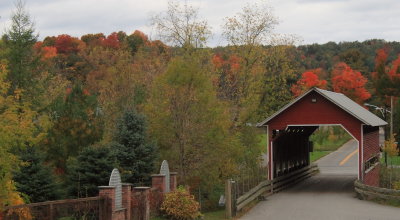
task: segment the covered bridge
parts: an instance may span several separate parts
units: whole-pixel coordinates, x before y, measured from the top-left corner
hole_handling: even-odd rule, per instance
[[[277,177],[309,165],[310,164],[309,155],[311,148],[311,144],[309,140],[310,135],[321,125],[339,125],[349,133],[358,143],[358,179],[369,185],[377,185],[379,180],[379,154],[380,150],[379,141],[379,127],[387,124],[387,123],[346,96],[342,94],[316,88],[313,88],[297,98],[263,121],[257,124],[258,127],[265,127],[268,135],[268,175],[270,180]]]

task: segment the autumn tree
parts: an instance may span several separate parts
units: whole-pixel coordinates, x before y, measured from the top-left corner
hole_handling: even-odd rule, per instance
[[[323,89],[326,89],[327,85],[327,81],[319,78],[319,76],[322,70],[323,69],[317,69],[308,71],[302,73],[301,77],[297,82],[297,83],[292,86],[291,90],[294,96],[298,96],[307,91],[311,88],[316,87]]]
[[[2,126],[0,128],[1,131],[0,136],[0,140],[2,144],[0,146],[0,183],[3,187],[0,187],[0,212],[5,205],[13,204],[14,197],[20,199],[21,199],[15,188],[14,182],[12,180],[12,174],[16,169],[15,164],[19,163],[18,159],[10,151],[12,146],[13,140],[11,139],[13,134],[6,131],[15,126],[9,125],[10,120],[6,120],[7,112],[13,113],[11,109],[14,104],[13,97],[8,97],[7,94],[10,84],[6,81],[7,75],[7,66],[4,60],[1,60],[0,67],[0,106],[2,110],[0,113],[0,122]],[[11,126],[7,128],[5,126]]]
[[[286,48],[291,46],[281,46],[277,48],[266,50],[263,45],[272,43],[272,31],[278,23],[269,6],[265,4],[247,4],[243,9],[234,16],[225,18],[223,26],[223,35],[230,45],[231,53],[235,55],[239,61],[239,69],[236,73],[236,90],[235,99],[231,100],[232,116],[236,125],[242,125],[250,121],[254,122],[259,119],[258,114],[260,105],[264,112],[266,107],[267,97],[273,94],[278,94],[278,92],[270,93],[272,91],[266,91],[266,83],[286,83],[286,77],[292,74],[291,66],[290,62],[284,61],[280,55],[287,52]],[[286,72],[275,71],[276,62],[283,62]],[[288,88],[280,86],[283,90]],[[272,69],[269,65],[275,65]]]
[[[400,56],[396,59],[390,64],[388,62],[388,52],[383,49],[379,49],[376,56],[375,63],[375,72],[372,73],[372,78],[375,89],[375,93],[379,96],[384,104],[388,104],[386,98],[390,96],[400,96]]]
[[[266,44],[274,27],[278,24],[277,18],[273,14],[271,9],[268,5],[264,4],[248,4],[243,7],[241,12],[237,13],[235,16],[226,18],[223,27],[223,35],[227,40],[231,44],[236,46],[245,45],[259,45]]]
[[[368,73],[368,69],[365,62],[367,57],[366,54],[361,51],[357,48],[351,48],[339,54],[339,60],[347,64],[353,69],[360,72],[365,74]]]
[[[30,104],[24,101],[23,95],[19,90],[15,90],[11,95],[8,94],[11,86],[11,82],[7,81],[7,76],[8,72],[7,65],[5,60],[0,60],[0,144],[0,183],[2,187],[0,187],[0,211],[4,205],[21,204],[24,202],[16,190],[13,180],[12,181],[13,174],[18,168],[21,162],[14,153],[19,150],[37,144],[43,136],[43,133],[36,128],[42,123],[39,119],[36,123],[33,123],[32,118],[37,118],[37,113],[30,108]]]
[[[126,37],[126,41],[130,49],[132,54],[135,54],[139,49],[141,47],[145,45],[148,45],[150,42],[147,35],[146,35],[142,32],[138,30],[135,30],[134,33]]]
[[[259,46],[267,44],[270,38],[272,31],[278,22],[271,9],[267,4],[248,4],[243,7],[241,12],[239,12],[234,16],[225,18],[223,26],[223,35],[229,44],[242,51],[244,61],[246,66],[252,66],[263,54],[257,54],[259,51]]]
[[[294,59],[296,51],[294,46],[290,44],[285,45],[278,45],[267,48],[265,52],[266,54],[262,61],[264,67],[261,78],[257,86],[257,90],[260,95],[257,107],[253,118],[258,121],[265,119],[269,115],[279,110],[284,104],[289,102],[292,98],[292,95],[290,91],[290,86],[296,81],[296,74],[300,69],[298,61]]]
[[[372,72],[372,80],[375,90],[375,94],[379,99],[380,104],[384,106],[385,110],[392,107],[391,111],[393,111],[393,115],[397,117],[396,101],[394,101],[394,106],[391,106],[391,99],[397,100],[395,98],[400,96],[400,56],[391,63],[388,62],[388,51],[384,49],[378,49],[375,59],[375,72]],[[398,125],[394,123],[394,132],[398,133],[399,129]],[[386,139],[389,139],[389,131],[386,126]],[[385,119],[387,119],[387,111],[385,111]],[[392,121],[396,122],[399,119],[394,118]],[[398,141],[400,136],[397,136]]]
[[[361,73],[350,68],[347,64],[343,63],[339,63],[334,66],[332,73],[332,87],[335,92],[343,93],[344,94],[359,104],[363,104],[363,102],[371,97],[371,95],[365,87],[367,80]]]
[[[171,49],[162,42],[157,40],[153,41],[148,40],[147,36],[141,32],[135,31],[134,35],[139,37],[140,35],[143,42],[137,45],[137,50],[133,59],[133,69],[135,77],[134,94],[133,100],[136,108],[140,112],[147,101],[147,100],[150,95],[154,80],[157,76],[165,72],[169,61],[171,58]]]
[[[176,1],[168,1],[168,7],[167,11],[163,12],[152,17],[151,20],[152,24],[158,32],[159,36],[162,41],[170,44],[174,46],[178,46],[184,48],[200,48],[206,45],[207,41],[211,34],[211,31],[207,21],[198,18],[198,9],[190,5],[188,5],[186,1],[183,5]]]
[[[51,119],[53,126],[49,131],[42,143],[44,152],[46,151],[47,160],[55,167],[58,174],[63,174],[65,171],[67,161],[69,157],[75,157],[86,147],[98,141],[102,138],[103,130],[103,124],[101,110],[98,105],[97,100],[95,95],[89,93],[89,91],[81,85],[78,84],[71,88],[67,88],[64,94],[56,98],[56,99],[49,107],[49,112],[51,112]]]
[[[80,82],[84,81],[86,76],[87,70],[87,64],[79,54],[83,50],[86,48],[85,42],[75,37],[65,34],[63,34],[56,37],[46,37],[43,41],[41,46],[48,48],[44,50],[54,50],[55,48],[56,54],[52,59],[53,69],[50,71],[55,73],[55,75],[61,76],[68,80],[72,82]]]
[[[88,91],[89,91],[97,96],[97,100],[102,111],[104,118],[105,127],[104,139],[110,141],[115,128],[116,120],[121,116],[123,111],[128,108],[133,106],[135,90],[135,79],[134,70],[132,62],[132,57],[129,51],[125,50],[113,50],[112,48],[97,47],[81,52],[81,54],[91,68],[87,74],[86,81]]]
[[[96,34],[86,34],[82,36],[81,35],[81,39],[87,46],[92,47],[98,46],[102,44],[100,43],[104,40],[105,36],[103,33],[98,33]]]
[[[149,119],[152,136],[158,140],[160,157],[169,161],[171,169],[178,169],[181,183],[190,185],[196,189],[201,186],[204,191],[210,193],[214,187],[221,183],[219,177],[226,177],[232,174],[232,170],[236,169],[237,164],[233,155],[238,154],[239,146],[229,129],[231,125],[225,105],[217,100],[216,93],[212,83],[212,77],[203,57],[193,56],[175,57],[169,64],[167,72],[157,77],[150,98],[146,107],[146,113]],[[224,157],[220,157],[223,153]]]

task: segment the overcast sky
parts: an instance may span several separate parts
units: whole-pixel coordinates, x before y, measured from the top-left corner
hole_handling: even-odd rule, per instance
[[[400,0],[269,0],[268,4],[273,8],[274,15],[279,18],[280,24],[275,28],[275,33],[293,34],[302,38],[304,44],[349,41],[362,41],[373,38],[384,39],[388,41],[400,41]],[[155,33],[149,25],[149,17],[153,14],[167,10],[167,0],[26,0],[26,7],[35,23],[36,29],[42,39],[47,36],[56,36],[60,34],[67,34],[78,37],[90,33],[100,33],[108,34],[112,32],[122,30],[129,34],[138,29],[149,35],[152,39],[156,39]],[[201,17],[207,20],[212,27],[213,37],[209,44],[211,46],[224,45],[225,41],[220,36],[220,31],[223,18],[231,16],[240,11],[246,2],[256,2],[241,0],[188,0],[188,2],[199,7]],[[14,7],[14,0],[0,0],[0,29],[2,33],[10,24],[10,17]]]

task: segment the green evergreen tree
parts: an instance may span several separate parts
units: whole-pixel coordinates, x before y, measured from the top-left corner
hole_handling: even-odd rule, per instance
[[[115,157],[111,150],[108,146],[91,146],[86,148],[81,152],[77,158],[72,158],[68,161],[67,166],[67,189],[69,196],[79,198],[83,197],[98,196],[98,186],[108,185],[110,175],[112,171],[116,164]]]
[[[156,146],[154,143],[147,141],[146,134],[147,128],[145,118],[144,116],[134,111],[126,111],[117,124],[117,131],[115,135],[115,139],[116,143],[114,143],[112,148],[115,149],[116,155],[119,165],[123,181],[135,184],[135,185],[140,184],[148,183],[150,179],[150,175],[153,171],[155,158],[156,158]]]
[[[8,75],[8,80],[12,83],[9,91],[10,95],[15,89],[23,89],[32,94],[35,90],[34,87],[36,86],[35,79],[35,72],[37,72],[35,68],[38,64],[38,60],[33,51],[33,46],[36,42],[38,37],[35,33],[34,24],[31,20],[29,14],[25,9],[25,3],[21,0],[17,0],[15,4],[16,8],[11,17],[11,26],[10,28],[3,37],[8,52],[6,56],[9,63],[9,67],[10,71]]]
[[[14,175],[14,180],[16,183],[17,192],[18,191],[27,197],[25,202],[40,202],[57,199],[59,196],[58,186],[56,182],[52,173],[51,169],[43,164],[43,158],[39,151],[34,147],[27,147],[21,154],[20,158],[23,163],[18,171]]]

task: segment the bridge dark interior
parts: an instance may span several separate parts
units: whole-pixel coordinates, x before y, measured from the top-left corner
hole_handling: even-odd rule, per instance
[[[295,170],[300,169],[310,164],[309,153],[312,149],[312,144],[309,140],[310,135],[320,126],[290,126],[285,130],[274,130],[273,133],[273,173],[274,177],[278,177],[288,173]]]

